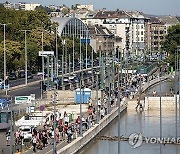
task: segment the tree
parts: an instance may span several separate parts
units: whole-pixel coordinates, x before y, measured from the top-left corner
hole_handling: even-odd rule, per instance
[[[180,44],[180,24],[177,25],[176,25],[169,27],[168,32],[169,33],[165,36],[165,40],[162,44],[162,49],[169,53],[171,55],[168,58],[169,63],[174,66],[175,57],[175,53],[177,49],[177,48]]]
[[[165,36],[165,40],[162,45],[162,48],[166,51],[171,54],[174,54],[177,48],[178,45],[179,47],[180,43],[180,24],[176,25],[175,25],[171,27],[169,27],[168,32],[169,33]]]
[[[7,68],[10,72],[10,70],[14,70],[17,69],[18,66],[20,66],[20,62],[19,60],[21,59],[22,51],[22,47],[20,43],[16,41],[6,40],[6,58]],[[4,49],[3,40],[0,44],[0,56],[3,57]],[[2,68],[3,66],[3,59],[1,59],[0,67]],[[16,66],[15,64],[16,62]]]
[[[44,31],[44,49],[46,50],[50,50],[54,49],[53,45],[55,45],[51,42],[54,42],[55,38],[55,32],[57,25],[57,23],[51,22],[50,18],[46,12],[40,8],[35,11],[26,11],[22,10],[4,9],[6,8],[0,6],[0,19],[1,23],[11,23],[6,26],[6,39],[7,61],[7,70],[15,70],[19,68],[24,68],[24,32],[21,30],[29,30],[31,31],[27,33],[27,41],[28,61],[28,65],[34,68],[38,63],[38,53],[41,49],[41,39],[42,35],[41,32]],[[3,35],[4,37],[3,30],[3,26],[0,26],[0,69],[3,70]]]
[[[62,13],[65,15],[69,13],[70,11],[70,9],[65,7],[65,8],[62,9]]]

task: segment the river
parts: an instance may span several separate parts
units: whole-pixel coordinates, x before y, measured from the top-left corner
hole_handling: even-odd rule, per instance
[[[127,110],[127,114],[126,112],[121,118],[120,127],[120,134],[124,136],[124,137],[128,137],[133,133],[142,133],[143,136],[148,137],[154,137],[156,138],[160,136],[160,119],[159,112],[161,111],[150,111],[138,112],[134,110]],[[135,148],[131,145],[130,145],[128,141],[121,141],[120,144],[121,149],[120,154],[179,154],[180,152],[180,148],[179,144],[178,146],[173,144],[161,144],[145,143],[143,142],[139,147]],[[81,154],[118,154],[118,142],[116,141],[104,140],[97,139],[86,148],[81,151]],[[171,139],[176,136],[176,130],[175,112],[173,111],[164,111],[163,109],[162,114],[162,137],[168,138]],[[101,135],[110,136],[118,136],[118,122],[117,122],[111,126],[108,127],[108,131],[105,132]],[[162,82],[162,87],[163,93],[169,92],[169,88],[173,87],[173,83],[171,82],[164,82],[163,84]],[[158,93],[159,91],[159,86],[157,85],[153,87],[148,91],[153,91],[155,88]],[[178,131],[178,136],[180,136],[180,129],[177,129]],[[161,153],[160,151],[161,148]]]

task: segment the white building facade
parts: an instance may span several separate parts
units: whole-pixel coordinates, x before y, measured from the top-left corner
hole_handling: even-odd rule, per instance
[[[123,38],[121,44],[116,44],[116,46],[121,48],[121,50],[125,50],[126,53],[135,55],[140,54],[145,51],[145,24],[148,20],[148,19],[144,17],[141,13],[137,12],[114,11],[101,11],[96,14],[96,15],[89,17],[89,16],[81,20],[86,24],[89,25],[101,25],[107,27],[115,36]]]

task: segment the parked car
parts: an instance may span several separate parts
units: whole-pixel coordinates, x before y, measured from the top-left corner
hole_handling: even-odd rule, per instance
[[[68,76],[64,76],[63,82],[66,84],[69,84],[70,82],[70,81]]]
[[[18,77],[21,78],[25,78],[25,71],[24,70],[20,70],[18,74]]]
[[[27,78],[29,79],[33,79],[33,77],[32,72],[28,71],[27,74]]]
[[[26,71],[22,70],[20,71],[19,72],[18,77],[21,78],[25,78],[25,72]],[[32,72],[31,71],[27,71],[27,77],[28,79],[32,79],[33,77]]]
[[[15,72],[11,72],[9,75],[9,80],[16,80],[17,78],[16,73]]]

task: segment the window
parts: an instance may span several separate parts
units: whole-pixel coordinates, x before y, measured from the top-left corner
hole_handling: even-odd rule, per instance
[[[141,41],[143,41],[143,37],[141,37]]]
[[[143,35],[143,31],[141,31],[141,35]]]
[[[161,29],[160,34],[163,34],[163,31]]]
[[[143,25],[141,25],[141,29],[143,29]]]
[[[165,37],[161,36],[160,35],[160,39],[163,39]]]

